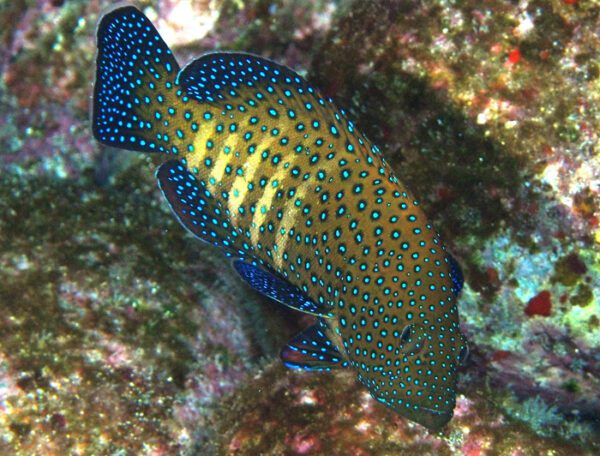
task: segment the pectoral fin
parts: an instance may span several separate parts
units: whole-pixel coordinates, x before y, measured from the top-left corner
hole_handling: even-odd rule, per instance
[[[324,332],[322,325],[317,323],[296,336],[282,349],[280,355],[285,365],[290,368],[312,371],[328,371],[332,369],[347,367],[348,363],[343,357],[336,346],[327,336]]]

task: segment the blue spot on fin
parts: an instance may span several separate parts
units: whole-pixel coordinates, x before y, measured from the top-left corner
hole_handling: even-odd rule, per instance
[[[235,269],[246,282],[253,288],[264,295],[296,310],[320,316],[331,316],[328,309],[323,308],[306,296],[304,292],[274,272],[268,271],[252,262],[237,260],[234,264]]]
[[[126,149],[149,152],[166,150],[156,140],[156,134],[161,125],[154,117],[154,110],[150,107],[159,105],[158,99],[168,101],[179,67],[167,45],[163,41],[150,21],[137,9],[130,6],[115,9],[104,16],[98,26],[97,35],[96,81],[94,87],[92,119],[92,127],[95,138],[104,144]]]
[[[227,256],[245,257],[246,252],[238,239],[239,234],[229,223],[229,211],[221,205],[198,179],[178,160],[171,160],[164,163],[157,169],[156,176],[160,188],[177,219],[188,231],[201,240],[218,247],[224,248]],[[241,249],[237,244],[241,244]]]
[[[270,95],[276,86],[280,90],[289,89],[289,97],[308,96],[313,103],[324,104],[324,100],[317,96],[317,91],[303,78],[291,69],[266,59],[251,54],[241,53],[225,53],[219,52],[205,55],[189,63],[177,76],[177,81],[187,93],[188,96],[202,102],[214,102],[227,99],[231,101],[240,96],[246,98],[251,97],[255,103]],[[259,91],[262,96],[256,96]]]
[[[454,257],[447,253],[447,259],[449,267],[450,272],[450,276],[453,283],[452,291],[455,296],[458,296],[463,287],[464,279],[462,270],[460,266]]]
[[[286,367],[311,371],[327,371],[336,368],[348,367],[348,363],[341,354],[333,342],[328,338],[323,329],[325,325],[317,323],[294,337],[281,351],[280,355]]]

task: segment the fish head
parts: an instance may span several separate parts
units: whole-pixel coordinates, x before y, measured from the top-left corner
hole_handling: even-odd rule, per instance
[[[373,397],[399,414],[432,430],[438,430],[448,423],[452,417],[456,401],[456,370],[464,362],[468,354],[468,345],[457,324],[449,320],[447,329],[442,325],[443,331],[432,331],[421,323],[411,323],[402,328],[395,353],[384,362],[385,366],[373,366],[367,373],[363,370],[359,371],[358,379],[368,388]]]

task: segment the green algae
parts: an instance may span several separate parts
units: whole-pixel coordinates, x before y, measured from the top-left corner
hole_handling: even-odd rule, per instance
[[[564,256],[557,261],[554,266],[554,273],[551,280],[567,286],[572,286],[578,283],[587,270],[587,268],[585,264],[577,253],[571,253]]]
[[[561,387],[565,390],[572,393],[576,393],[580,391],[580,387],[577,381],[573,379],[570,379],[562,383]]]
[[[533,432],[542,437],[556,439],[557,442],[561,441],[565,444],[580,444],[583,448],[579,450],[572,449],[571,451],[593,454],[593,448],[597,447],[597,442],[594,441],[594,431],[588,423],[583,423],[574,416],[565,417],[555,406],[538,396],[520,400],[508,394],[501,402],[501,406],[512,419],[526,424]],[[566,391],[575,392],[580,388],[575,381],[569,380],[561,385]]]
[[[577,287],[575,294],[571,297],[571,301],[573,305],[579,306],[581,307],[585,307],[591,304],[594,297],[593,293],[590,287],[586,285],[582,284]]]

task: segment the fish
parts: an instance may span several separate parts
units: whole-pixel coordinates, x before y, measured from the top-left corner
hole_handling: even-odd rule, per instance
[[[351,369],[373,398],[405,418],[437,431],[451,420],[456,401],[457,370],[468,354],[468,343],[460,329],[457,299],[464,282],[459,263],[450,255],[414,197],[391,169],[378,147],[368,140],[344,110],[290,68],[252,54],[233,52],[211,52],[181,67],[149,19],[133,6],[121,6],[105,14],[98,24],[96,67],[91,121],[93,135],[100,144],[130,150],[160,154],[166,158],[156,171],[157,184],[178,221],[194,237],[219,249],[245,283],[265,296],[298,311],[316,316],[316,323],[291,339],[281,350],[281,359],[288,368],[312,371]]]

